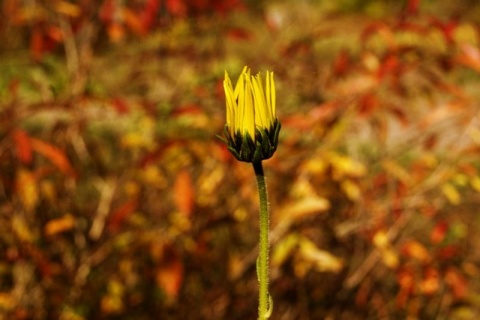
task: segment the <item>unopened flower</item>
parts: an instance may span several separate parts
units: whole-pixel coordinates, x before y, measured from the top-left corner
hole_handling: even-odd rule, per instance
[[[234,89],[227,72],[225,72],[224,88],[226,97],[226,114],[225,137],[224,141],[227,145],[229,150],[238,160],[246,162],[258,162],[270,158],[276,150],[278,142],[278,138],[281,125],[275,114],[276,100],[273,72],[267,72],[265,79],[265,88],[259,73],[255,76],[251,76],[248,68],[244,67]]]

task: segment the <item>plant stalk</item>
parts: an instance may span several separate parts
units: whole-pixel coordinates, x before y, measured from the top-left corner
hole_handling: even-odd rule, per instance
[[[265,178],[261,161],[257,162],[253,162],[253,165],[256,177],[260,204],[259,229],[259,254],[257,262],[257,273],[259,284],[259,304],[258,313],[259,311],[258,319],[267,319],[271,313],[272,309],[271,301],[268,290],[269,272],[269,260],[268,256],[269,252],[269,242],[268,238],[269,230],[269,214],[268,199]]]

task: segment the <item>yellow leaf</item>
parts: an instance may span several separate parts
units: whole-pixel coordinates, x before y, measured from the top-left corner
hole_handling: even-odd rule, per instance
[[[404,168],[397,163],[392,160],[386,160],[382,162],[382,166],[386,172],[399,180],[409,186],[412,182],[412,178],[409,172]]]
[[[66,15],[66,16],[75,17],[79,16],[81,14],[81,10],[80,6],[77,5],[66,1],[57,1],[55,5],[55,10],[59,13]]]
[[[363,177],[366,173],[366,167],[362,164],[358,162],[353,159],[346,156],[334,153],[330,153],[328,156],[329,161],[333,169],[333,179],[339,180],[346,176],[354,178]]]
[[[18,215],[14,215],[12,218],[11,222],[12,224],[12,228],[17,237],[22,241],[31,243],[34,239],[34,235],[27,224],[27,223],[22,217]]]
[[[140,184],[134,181],[129,181],[124,184],[123,189],[128,198],[133,198],[138,196],[141,190]]]
[[[38,203],[39,199],[37,183],[36,178],[32,172],[28,170],[24,169],[19,169],[17,173],[16,182],[16,188],[17,194],[22,202],[23,206],[27,212],[31,212],[35,208]]]
[[[476,176],[475,175],[472,179],[471,177],[470,183],[471,187],[478,192],[480,192],[480,177]]]
[[[308,172],[314,174],[321,174],[325,172],[328,166],[327,165],[326,161],[323,160],[319,158],[314,158],[304,164],[304,168],[305,172]]]
[[[158,188],[162,188],[166,186],[167,184],[167,180],[159,169],[159,167],[155,165],[148,165],[141,171],[141,175],[142,179],[146,184],[158,187]]]
[[[274,247],[274,251],[273,251],[271,260],[272,264],[278,266],[282,265],[285,261],[291,254],[294,249],[298,244],[299,237],[295,234],[290,234],[290,235],[278,242]]]
[[[281,210],[278,215],[278,221],[286,220],[291,223],[295,221],[300,220],[311,215],[314,215],[319,213],[324,212],[330,208],[330,204],[328,200],[324,198],[318,197],[308,197],[292,204]]]
[[[468,179],[467,175],[466,175],[462,173],[458,173],[454,175],[453,180],[454,183],[459,186],[466,186],[468,183]]]
[[[57,200],[58,199],[56,190],[55,185],[53,182],[47,180],[43,180],[42,182],[41,180],[40,186],[41,194],[42,198],[48,200],[50,204],[55,204]]]
[[[338,258],[327,251],[318,249],[314,243],[309,240],[304,238],[300,242],[300,254],[303,259],[307,261],[312,263],[312,265],[317,271],[322,272],[338,272],[342,269],[343,265],[342,261]]]
[[[373,238],[373,242],[376,247],[381,249],[385,249],[389,247],[390,246],[390,242],[388,238],[387,233],[383,230],[379,230],[381,231],[376,232]]]
[[[376,247],[380,249],[381,257],[384,264],[389,268],[394,269],[398,266],[399,262],[399,258],[397,253],[392,247],[389,239],[387,233],[383,230],[379,230],[381,231],[376,232],[373,238],[373,242]]]
[[[383,250],[381,254],[383,263],[388,267],[392,269],[396,269],[398,267],[399,263],[399,259],[398,254],[391,248],[387,248],[389,249]]]
[[[130,132],[128,133],[127,133],[121,137],[121,145],[126,148],[132,148],[132,149],[144,147],[145,146],[145,142],[143,137],[141,133],[137,132]]]
[[[77,311],[70,307],[66,306],[64,307],[63,307],[59,317],[59,320],[85,320],[85,318],[76,312],[80,312],[82,311]]]
[[[350,200],[355,201],[361,198],[361,192],[360,188],[356,183],[349,179],[345,180],[343,180],[340,185],[343,191]]]
[[[443,193],[451,204],[456,205],[460,204],[461,200],[461,197],[457,189],[452,185],[448,183],[445,183],[442,187],[442,191]]]

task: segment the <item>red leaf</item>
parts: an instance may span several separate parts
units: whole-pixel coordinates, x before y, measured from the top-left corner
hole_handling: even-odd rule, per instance
[[[454,41],[455,32],[458,26],[458,22],[454,20],[452,20],[445,22],[442,21],[437,18],[432,18],[431,22],[431,26],[432,26],[439,30],[443,35],[446,41],[451,45]]]
[[[368,116],[369,115],[376,110],[379,105],[379,103],[378,99],[376,95],[372,93],[367,93],[362,97],[359,103],[360,105],[359,113],[364,116]]]
[[[166,7],[168,12],[174,16],[182,17],[186,15],[187,11],[187,7],[185,3],[181,0],[166,0]]]
[[[410,15],[415,15],[418,13],[420,5],[421,0],[408,0],[406,11],[407,14]]]
[[[129,112],[129,108],[127,104],[123,99],[119,98],[114,98],[112,101],[113,106],[118,113],[121,114],[125,114]]]
[[[16,149],[17,157],[21,163],[26,164],[30,164],[32,160],[32,147],[30,138],[25,131],[19,129],[15,129],[12,134],[12,138]]]
[[[32,32],[31,38],[30,41],[30,50],[32,55],[35,60],[40,60],[45,50],[44,39],[43,35],[40,29],[38,28],[34,28]]]
[[[160,7],[160,1],[158,0],[147,0],[143,9],[142,14],[140,19],[142,24],[142,29],[144,33],[147,33],[152,27],[154,25],[156,16]]]
[[[135,211],[138,207],[138,203],[137,199],[132,199],[117,207],[111,214],[107,226],[108,230],[113,233],[117,232],[120,228],[125,219]]]
[[[227,32],[227,37],[234,40],[250,40],[252,37],[251,33],[247,30],[242,28],[230,28]]]
[[[333,74],[337,77],[341,77],[347,74],[348,71],[351,66],[351,59],[349,54],[347,50],[342,50],[337,56],[334,62],[333,63]]]
[[[377,73],[377,75],[379,79],[383,79],[385,76],[393,74],[397,77],[399,72],[400,67],[400,63],[398,57],[394,54],[388,54],[383,60],[381,65]]]
[[[106,24],[108,24],[112,22],[113,21],[113,17],[116,11],[116,1],[112,0],[104,0],[102,5],[99,11],[99,17],[102,22]]]
[[[449,245],[440,249],[437,253],[437,258],[442,261],[446,261],[445,260],[454,258],[458,256],[459,256],[460,252],[461,252],[459,247],[455,245]]]
[[[41,275],[46,278],[50,278],[54,273],[54,269],[52,264],[45,255],[43,251],[31,244],[24,244],[23,248],[25,255],[33,261],[40,272]]]
[[[446,234],[448,230],[448,225],[446,221],[439,221],[434,227],[431,233],[430,234],[430,240],[432,244],[438,244],[442,242],[445,238]]]
[[[34,138],[30,138],[32,147],[33,151],[34,150],[48,159],[66,175],[75,176],[75,173],[63,151],[56,147],[41,140]]]
[[[296,40],[291,42],[283,51],[283,55],[287,57],[289,57],[297,55],[304,55],[310,53],[312,48],[312,44],[310,40],[308,39],[299,39],[301,40]]]
[[[188,104],[190,105],[185,105],[177,108],[172,111],[171,114],[173,116],[178,116],[188,114],[198,114],[202,113],[202,110],[200,106],[193,104]]]

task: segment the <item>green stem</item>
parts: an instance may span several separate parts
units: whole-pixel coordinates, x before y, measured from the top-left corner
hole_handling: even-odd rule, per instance
[[[261,161],[257,162],[253,162],[253,165],[256,177],[260,203],[259,234],[259,256],[257,262],[257,273],[259,284],[259,315],[258,319],[268,319],[269,316],[272,310],[271,300],[268,292],[269,270],[269,260],[268,262],[269,246],[268,236],[269,230],[269,216],[268,199],[265,178]]]

